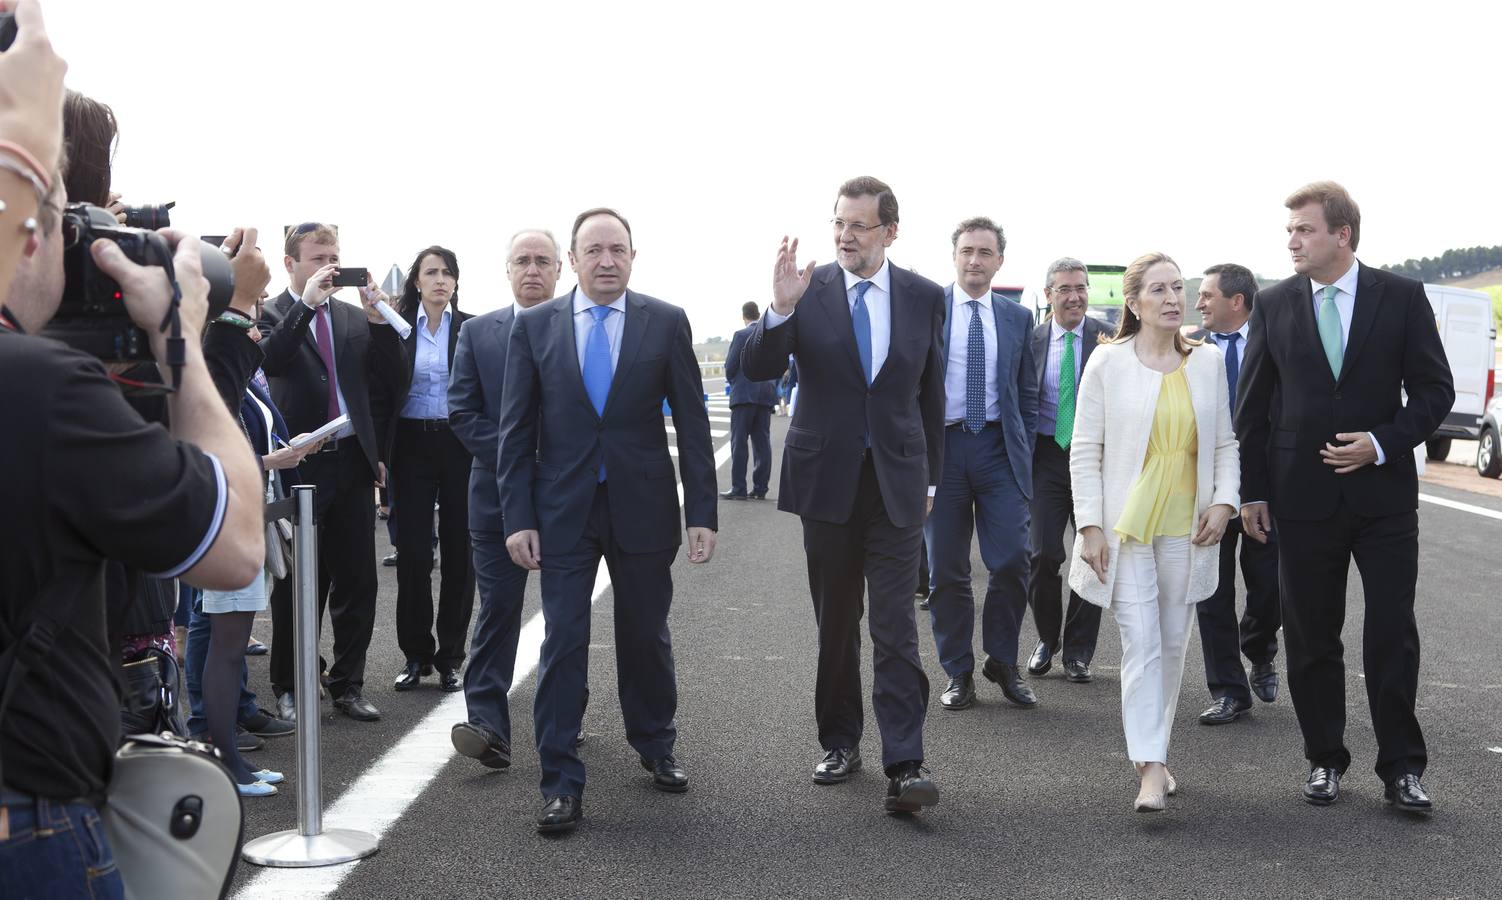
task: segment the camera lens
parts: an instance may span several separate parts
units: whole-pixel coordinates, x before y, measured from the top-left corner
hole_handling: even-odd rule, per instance
[[[129,227],[154,230],[171,226],[169,210],[176,205],[174,201],[165,204],[150,206],[135,206],[125,207],[124,211],[126,216],[125,224]]]

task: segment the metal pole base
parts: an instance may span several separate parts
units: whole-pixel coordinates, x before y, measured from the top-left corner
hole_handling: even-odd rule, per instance
[[[300,835],[296,829],[276,832],[244,844],[242,858],[252,864],[274,867],[317,867],[346,863],[366,857],[376,852],[378,845],[376,837],[368,833],[350,829],[329,829],[317,835]]]

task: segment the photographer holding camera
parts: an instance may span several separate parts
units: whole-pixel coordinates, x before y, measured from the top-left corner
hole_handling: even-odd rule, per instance
[[[0,465],[7,474],[0,520],[0,620],[0,883],[8,896],[120,896],[121,884],[97,811],[110,780],[120,728],[116,654],[107,642],[103,583],[105,559],[115,559],[164,578],[177,577],[208,588],[229,589],[249,582],[264,564],[262,501],[258,468],[209,377],[198,342],[208,310],[208,284],[201,271],[199,242],[173,230],[159,233],[172,253],[175,286],[162,267],[133,263],[110,238],[72,248],[119,285],[122,305],[146,335],[157,360],[167,360],[168,338],[161,330],[178,290],[184,351],[178,389],[170,398],[172,433],[143,421],[126,403],[98,360],[36,334],[57,311],[65,291],[61,177],[52,170],[30,234],[18,227],[15,183],[31,189],[0,161],[0,289],[0,403],[6,411],[8,440],[0,443]],[[24,144],[34,156],[56,160],[61,137],[61,61],[52,55],[35,2],[24,0],[17,7],[18,35],[11,49],[0,54],[0,158],[12,142]]]

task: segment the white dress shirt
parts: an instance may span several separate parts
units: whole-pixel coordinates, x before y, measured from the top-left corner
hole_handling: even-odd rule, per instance
[[[864,279],[854,273],[841,269],[844,279],[848,305],[853,315],[857,284],[862,281],[871,281],[871,287],[867,289],[863,299],[868,311],[871,327],[872,381],[877,377],[889,353],[891,326],[890,262],[884,259],[881,268],[868,279]],[[776,328],[792,316],[782,316],[769,307],[766,313],[766,328]]]
[[[1351,266],[1333,285],[1337,290],[1334,300],[1340,318],[1342,349],[1343,354],[1348,345],[1350,328],[1352,323],[1359,270],[1359,261],[1353,259]],[[1323,291],[1328,286],[1310,278],[1315,319],[1318,323],[1319,309],[1323,301]],[[1385,465],[1386,457],[1374,434],[1367,432],[1377,455],[1376,465]]]
[[[584,370],[589,336],[596,320],[594,314],[589,311],[598,305],[586,295],[581,288],[576,288],[573,295],[573,319],[577,353],[581,374]],[[624,293],[608,306],[614,312],[607,314],[603,322],[610,345],[612,375],[618,366],[626,309]]]
[[[447,388],[449,377],[448,351],[452,320],[452,308],[446,305],[441,314],[438,330],[434,334],[428,330],[429,317],[425,307],[420,307],[417,322],[412,380],[407,399],[400,413],[400,417],[416,419],[448,419]]]
[[[995,422],[1001,419],[999,384],[997,374],[997,333],[991,293],[989,287],[981,298],[973,298],[957,283],[952,286],[952,302],[949,318],[945,388],[945,421],[947,425],[965,422],[966,413],[970,321],[977,313],[981,316],[985,350],[985,416],[987,422]]]

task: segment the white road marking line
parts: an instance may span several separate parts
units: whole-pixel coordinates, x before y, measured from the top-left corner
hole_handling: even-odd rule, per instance
[[[726,430],[719,430],[711,429],[710,434],[711,438],[718,438],[728,436],[729,432]],[[666,433],[676,435],[676,430],[673,426],[665,425]]]
[[[455,754],[450,738],[452,725],[468,718],[463,692],[448,695],[348,788],[324,814],[325,828],[354,828],[374,834],[378,841],[416,800]],[[285,868],[262,868],[235,896],[241,900],[322,900],[332,894],[353,871],[359,861],[341,865],[309,869]],[[533,674],[538,664],[544,629],[543,617],[539,612],[526,622],[520,634],[512,693]],[[610,586],[608,569],[600,564],[591,603],[596,602]],[[731,457],[728,443],[717,450],[713,458],[716,470]],[[684,498],[681,482],[677,488],[680,506]]]
[[[1420,493],[1418,499],[1440,506],[1467,512],[1484,517],[1498,520],[1502,520],[1502,512],[1433,495]]]

